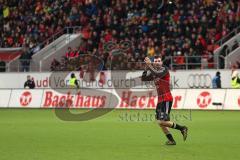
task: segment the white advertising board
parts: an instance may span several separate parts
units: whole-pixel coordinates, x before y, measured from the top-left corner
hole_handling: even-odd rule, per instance
[[[41,105],[43,91],[42,89],[34,90],[23,90],[15,89],[17,90],[12,90],[11,96],[9,104],[8,108],[9,107],[14,107],[19,108],[17,107],[24,108],[40,108],[40,103]]]
[[[223,109],[223,107],[225,95],[226,90],[224,89],[188,89],[187,92],[185,101],[184,105],[184,109],[190,109],[213,110],[219,110]]]
[[[232,90],[227,90],[226,93],[226,98],[224,107],[226,107],[223,109],[230,110],[240,110],[240,89],[230,89]]]
[[[7,107],[8,107],[8,105],[10,98],[11,94],[11,90],[7,90],[3,89],[5,90],[0,90],[0,107],[4,108]]]
[[[60,108],[64,107],[77,108],[105,108],[140,109],[155,109],[157,104],[157,96],[155,91],[151,89],[141,89],[127,90],[123,89],[117,91],[112,89],[104,90],[98,90],[82,89],[78,90],[74,89],[69,90],[63,89],[59,90],[45,89],[37,89],[33,90],[29,89],[28,90],[22,89],[14,89],[8,90],[4,89],[0,91],[0,107],[3,108],[9,107],[12,108]],[[172,89],[173,98],[173,102],[172,109],[187,109],[210,110],[240,110],[240,89]]]

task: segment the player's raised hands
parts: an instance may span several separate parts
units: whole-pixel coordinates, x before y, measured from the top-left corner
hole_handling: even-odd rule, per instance
[[[151,63],[151,61],[147,56],[144,60],[147,65],[150,65]]]

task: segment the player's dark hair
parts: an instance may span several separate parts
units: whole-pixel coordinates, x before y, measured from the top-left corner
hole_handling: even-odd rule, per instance
[[[154,56],[154,60],[155,59],[161,58],[162,60],[162,56],[158,55]]]

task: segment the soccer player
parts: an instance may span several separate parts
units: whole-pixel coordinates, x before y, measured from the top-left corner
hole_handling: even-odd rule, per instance
[[[180,125],[174,122],[170,121],[170,115],[173,99],[170,89],[170,74],[167,68],[168,67],[163,66],[162,58],[159,56],[155,56],[154,59],[154,63],[152,64],[150,59],[147,57],[145,58],[146,68],[142,76],[142,81],[154,81],[154,83],[156,87],[158,95],[158,103],[156,109],[156,119],[159,125],[166,136],[168,140],[165,145],[176,145],[176,143],[172,135],[169,130],[169,128],[171,128],[179,130],[183,136],[183,140],[185,141],[187,137],[188,128],[185,126]]]

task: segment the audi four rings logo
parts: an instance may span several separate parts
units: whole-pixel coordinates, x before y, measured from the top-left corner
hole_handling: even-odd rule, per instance
[[[187,82],[189,87],[192,88],[209,88],[211,87],[212,79],[210,74],[190,74],[188,78],[188,82]]]

